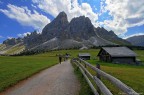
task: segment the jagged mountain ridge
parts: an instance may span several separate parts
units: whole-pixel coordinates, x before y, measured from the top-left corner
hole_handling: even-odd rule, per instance
[[[133,45],[138,46],[144,46],[144,35],[138,35],[140,36],[135,36],[125,39],[128,41]]]
[[[118,37],[113,31],[108,31],[102,27],[103,28],[98,27],[96,29],[95,27],[96,34],[102,38],[106,39],[106,40],[117,44],[124,45],[130,45],[130,43],[128,41],[124,40],[123,39]]]
[[[82,16],[74,18],[69,22],[68,21],[67,16],[65,12],[61,12],[53,21],[45,26],[41,34],[37,34],[36,31],[31,33],[31,34],[26,36],[26,37],[19,39],[14,39],[13,45],[18,44],[17,42],[19,42],[16,40],[21,40],[19,41],[24,43],[23,44],[26,48],[28,50],[49,50],[60,49],[79,48],[86,47],[88,48],[94,46],[114,45],[115,45],[120,43],[114,42],[112,41],[118,41],[122,42],[120,44],[129,44],[128,42],[118,37],[117,36],[113,31],[108,31],[103,28],[97,27],[99,28],[95,28],[88,17]],[[8,46],[10,44],[11,40],[7,40],[2,43],[7,45]]]
[[[44,40],[42,41],[47,43],[43,44],[37,46],[31,49],[37,49],[35,50],[42,49],[47,49],[60,48],[58,49],[72,48],[76,47],[79,48],[86,45],[88,47],[96,46],[107,45],[113,45],[113,43],[104,40],[97,36],[95,32],[94,27],[91,22],[89,18],[84,16],[76,17],[78,18],[73,18],[70,23],[68,22],[66,14],[63,12],[61,12],[50,24],[46,25],[42,32],[42,35],[44,39]],[[50,40],[56,37],[58,39],[53,42],[49,41]],[[54,46],[56,47],[51,47]],[[49,43],[51,42],[51,44]],[[58,44],[55,44],[56,43]]]

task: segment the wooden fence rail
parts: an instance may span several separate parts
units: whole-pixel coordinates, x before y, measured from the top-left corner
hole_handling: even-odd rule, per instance
[[[80,70],[88,83],[92,90],[95,95],[100,95],[102,93],[104,95],[113,95],[110,91],[103,83],[100,79],[100,76],[103,77],[108,80],[113,84],[124,92],[123,94],[128,95],[139,95],[138,93],[133,90],[133,89],[129,87],[125,84],[116,78],[112,76],[111,75],[106,73],[98,68],[97,68],[85,61],[79,58],[75,58],[71,60],[72,62],[72,63],[76,64],[76,65]],[[87,69],[87,65],[89,67],[97,73],[97,76],[93,76]],[[98,90],[96,90],[94,86],[91,82],[89,78],[89,77],[94,80],[94,81],[96,84],[98,88]],[[81,64],[83,63],[84,65]]]

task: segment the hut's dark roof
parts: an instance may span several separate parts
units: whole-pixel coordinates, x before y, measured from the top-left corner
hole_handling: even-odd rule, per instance
[[[78,56],[92,56],[88,53],[79,53]]]
[[[133,51],[126,47],[103,47],[102,49],[104,50],[108,53],[113,57],[126,57],[137,56],[137,54]]]

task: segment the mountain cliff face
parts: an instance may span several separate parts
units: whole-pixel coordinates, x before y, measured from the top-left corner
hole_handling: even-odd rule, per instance
[[[139,35],[141,36],[135,36],[125,39],[128,41],[133,45],[138,46],[144,46],[144,35]]]
[[[39,34],[38,35],[36,31],[35,31],[33,32],[32,33],[27,35],[27,36],[23,38],[25,46],[29,49],[33,47],[38,45],[39,44],[43,43],[42,39],[44,38]]]
[[[103,28],[97,27],[99,28],[95,28],[96,34],[102,38],[103,38],[111,42],[122,45],[130,45],[130,42],[127,41],[122,39],[123,38],[119,38],[113,31],[108,31],[102,27]]]
[[[51,39],[55,37],[59,37],[61,33],[62,32],[63,32],[66,27],[67,29],[67,27],[69,23],[67,19],[67,15],[63,12],[61,12],[52,22],[46,25],[42,31],[43,41],[46,41]]]
[[[74,39],[78,41],[87,40],[91,37],[95,35],[94,28],[94,27],[91,22],[89,18],[88,17],[80,16],[81,17],[74,18],[72,19],[68,26],[64,31],[65,32],[61,33],[61,35],[64,34],[61,38],[63,37],[64,38],[70,39]]]
[[[60,49],[79,48],[84,48],[82,47],[88,48],[94,46],[114,45],[119,44],[128,44],[130,43],[118,37],[117,36],[113,31],[108,31],[103,28],[97,27],[99,28],[95,28],[92,24],[89,18],[84,16],[79,16],[81,17],[73,18],[69,23],[67,17],[68,16],[64,13],[66,12],[61,12],[53,21],[45,26],[41,34],[37,34],[37,31],[33,32],[25,37],[18,40],[19,39],[12,39],[4,41],[3,44],[10,45],[15,45],[19,43],[23,43],[27,50],[51,50]]]
[[[56,38],[60,38],[59,37],[62,31],[67,27],[69,23],[67,19],[67,15],[63,12],[61,12],[53,21],[45,26],[42,31],[42,34],[38,34],[35,32],[32,33],[24,38],[24,42],[28,50],[29,49],[34,49],[34,48],[39,46],[40,44],[44,45],[41,43],[44,43],[56,37]]]

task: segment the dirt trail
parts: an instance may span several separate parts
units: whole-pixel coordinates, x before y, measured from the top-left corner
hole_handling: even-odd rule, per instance
[[[36,75],[24,81],[19,83],[15,86],[11,88],[0,94],[1,95],[78,95],[79,89],[80,89],[80,85],[75,75],[74,74],[72,65],[71,65],[69,60],[67,61],[61,63],[63,64],[59,64],[52,67],[43,71]]]

